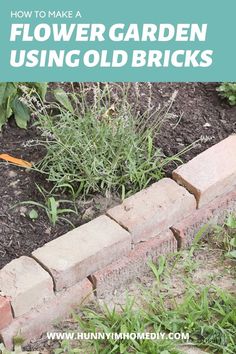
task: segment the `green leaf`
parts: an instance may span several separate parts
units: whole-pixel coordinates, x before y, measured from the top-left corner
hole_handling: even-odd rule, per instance
[[[228,218],[227,217],[226,226],[228,226],[230,228],[236,228],[236,217],[234,215],[230,214]]]
[[[58,348],[54,350],[54,354],[60,354],[64,353],[64,350],[62,348]]]
[[[4,102],[4,98],[7,85],[7,83],[0,83],[0,104],[1,106]]]
[[[119,347],[120,353],[125,353],[127,350],[127,346],[125,344],[121,342],[120,345],[120,349]]]
[[[125,198],[126,194],[125,186],[123,185],[121,186],[122,190],[122,198],[121,196],[122,202]]]
[[[13,112],[11,108],[11,103],[12,99],[10,96],[7,100],[5,111],[6,119],[10,118]]]
[[[58,209],[58,203],[55,199],[54,197],[50,197],[48,200],[49,207],[51,219],[53,225],[55,226],[56,223],[58,218],[57,207]]]
[[[16,85],[13,83],[0,83],[0,105],[4,105],[3,106],[6,104],[7,100],[14,98],[15,94],[16,96],[17,90]]]
[[[47,91],[48,84],[46,83],[35,83],[31,84],[33,85],[38,93],[42,99],[43,100],[45,100],[45,98]]]
[[[227,98],[230,105],[236,105],[236,83],[224,83],[216,90],[220,92],[220,94],[223,98]]]
[[[230,240],[230,245],[236,248],[236,237],[235,237]]]
[[[12,115],[11,102],[12,102],[17,91],[16,86],[14,83],[0,83],[0,129],[6,122],[8,118]]]
[[[13,101],[17,93],[17,88],[15,83],[7,83],[7,84],[4,95],[3,99],[3,103],[6,103],[9,99],[9,101]]]
[[[166,259],[164,256],[160,256],[158,260],[158,265],[156,265],[149,259],[147,263],[147,264],[150,268],[154,274],[158,283],[160,282],[160,278],[163,273],[165,269]]]
[[[53,92],[56,99],[60,104],[70,112],[73,113],[74,111],[73,107],[69,99],[67,94],[63,89],[59,88],[57,89],[55,89],[54,92]]]
[[[2,127],[6,122],[7,118],[6,116],[6,112],[5,110],[1,105],[0,107],[0,131]]]
[[[12,104],[12,109],[15,116],[16,124],[17,122],[18,127],[25,129],[27,128],[27,124],[30,118],[30,116],[28,108],[20,101],[18,95],[14,100]]]
[[[227,257],[236,259],[236,250],[234,250],[232,251],[227,253],[226,255]]]
[[[189,257],[192,257],[195,250],[201,239],[207,232],[209,228],[209,224],[206,224],[202,226],[195,236],[191,247],[189,253]]]
[[[120,331],[122,333],[127,333],[128,332],[126,324],[121,324]]]
[[[32,209],[29,213],[29,215],[30,219],[34,220],[38,218],[38,212],[34,209]]]
[[[153,145],[153,140],[151,136],[152,135],[148,135],[148,158],[150,158],[152,153]]]

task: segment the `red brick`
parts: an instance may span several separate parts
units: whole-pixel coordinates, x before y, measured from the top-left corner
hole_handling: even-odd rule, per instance
[[[236,135],[232,135],[214,146],[208,149],[187,163],[176,169],[173,173],[173,178],[181,185],[185,186],[189,191],[195,195],[199,208],[221,195],[225,194],[232,190],[236,187]]]
[[[11,323],[13,319],[11,307],[9,299],[5,297],[1,296],[0,297],[0,330],[6,327]]]
[[[151,270],[147,264],[148,260],[155,262],[160,255],[164,255],[177,250],[177,243],[175,238],[170,230],[168,231],[145,242],[141,242],[135,246],[133,250],[126,256],[115,262],[114,262],[101,270],[93,274],[90,278],[94,285],[98,297],[102,297],[107,294],[111,294],[115,290],[126,285],[136,277],[140,276]]]
[[[146,240],[164,232],[171,226],[196,209],[196,202],[194,197],[185,189],[170,179],[165,178],[125,200],[122,204],[109,210],[107,214],[113,219],[130,232],[134,243]]]
[[[64,235],[50,242],[33,252],[33,256],[50,271],[54,279],[57,292],[71,286],[77,282],[85,278],[90,274],[102,268],[113,261],[118,259],[129,252],[131,248],[131,241],[130,234],[107,216],[100,216],[92,221],[75,229]]]
[[[224,196],[219,197],[207,205],[198,210],[194,212],[188,217],[177,223],[173,225],[172,229],[178,239],[178,244],[179,248],[184,247],[191,245],[197,233],[201,228],[202,226],[207,225],[212,226],[210,225],[222,224],[229,213],[236,213],[236,190],[231,192]]]
[[[12,261],[0,270],[0,286],[1,292],[4,296],[8,296],[11,300],[12,309],[15,317],[21,316],[22,314],[26,313],[36,306],[43,303],[54,296],[53,287],[53,282],[51,277],[34,259],[23,256]]]
[[[91,283],[86,279],[67,289],[57,293],[56,294],[55,298],[34,309],[29,313],[13,320],[13,321],[8,327],[3,329],[0,333],[1,336],[5,345],[8,349],[12,349],[13,343],[12,344],[13,337],[20,333],[21,337],[25,339],[24,344],[27,344],[30,340],[34,340],[40,337],[44,333],[48,331],[53,330],[53,326],[56,321],[63,319],[70,314],[73,308],[84,304],[93,299],[93,292]]]

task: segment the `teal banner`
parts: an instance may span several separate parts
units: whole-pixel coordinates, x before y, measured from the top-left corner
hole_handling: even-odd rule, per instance
[[[0,78],[0,82],[11,81],[20,82],[33,81],[37,82],[50,81],[155,81],[159,82],[174,81],[182,82],[191,81],[236,81],[236,51],[235,47],[236,35],[236,0],[219,1],[201,0],[196,1],[182,0],[149,0],[145,1],[131,0],[104,0],[100,1],[90,0],[85,1],[73,0],[62,1],[58,0],[10,0],[1,5],[0,19],[1,23],[0,40]]]

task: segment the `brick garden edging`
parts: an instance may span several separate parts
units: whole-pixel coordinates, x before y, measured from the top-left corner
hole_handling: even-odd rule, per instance
[[[12,348],[12,341],[14,336],[21,335],[27,342],[38,337],[45,331],[50,329],[55,321],[67,315],[73,307],[90,300],[95,296],[102,296],[107,292],[112,292],[117,288],[128,283],[133,278],[148,270],[147,259],[156,260],[159,256],[190,245],[196,233],[202,225],[211,222],[222,222],[228,212],[236,211],[236,135],[233,135],[207,150],[173,172],[173,179],[165,178],[125,200],[122,204],[107,211],[106,215],[101,216],[48,243],[32,253],[32,258],[24,256],[14,260],[0,270],[0,335],[6,347]]]

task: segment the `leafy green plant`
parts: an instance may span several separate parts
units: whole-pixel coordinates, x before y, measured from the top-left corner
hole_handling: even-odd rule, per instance
[[[32,205],[44,210],[53,226],[57,225],[56,224],[59,220],[63,220],[70,224],[74,229],[74,227],[73,223],[65,217],[64,218],[63,214],[77,214],[77,210],[74,203],[68,200],[61,199],[57,199],[49,193],[49,196],[47,192],[37,185],[36,186],[38,190],[41,194],[44,200],[44,203],[40,203],[35,201],[24,201],[16,205]],[[29,214],[30,219],[36,219],[38,218],[38,214],[36,210],[32,209]],[[74,207],[74,209],[68,208],[61,208],[60,205],[65,204],[71,204],[73,203]]]
[[[232,214],[230,214],[227,218],[223,226],[216,226],[213,233],[212,238],[213,241],[216,246],[224,251],[224,253],[225,257],[236,260],[236,216]]]
[[[227,99],[230,105],[236,105],[236,83],[232,83],[234,82],[230,83],[222,83],[217,89],[217,90],[220,94],[222,97]]]
[[[152,181],[156,181],[163,177],[164,166],[173,161],[180,161],[179,155],[169,158],[165,157],[160,150],[154,147],[154,140],[158,138],[158,131],[161,120],[165,119],[166,112],[159,112],[151,117],[135,115],[127,101],[125,94],[117,104],[111,104],[103,90],[96,99],[96,103],[87,106],[83,100],[67,94],[59,88],[54,94],[60,105],[60,113],[52,118],[47,114],[38,115],[37,125],[45,138],[41,143],[45,146],[47,154],[36,167],[41,172],[47,175],[49,181],[59,188],[66,185],[71,186],[77,195],[87,196],[91,193],[98,192],[105,194],[112,192],[120,194],[123,198],[148,186]]]
[[[44,101],[47,89],[47,83],[28,83],[8,82],[6,83],[0,83],[0,130],[2,127],[12,115],[14,115],[16,123],[20,128],[26,128],[28,122],[30,118],[30,109],[32,97],[38,96]]]
[[[38,214],[37,210],[33,209],[29,212],[29,216],[31,220],[36,220],[38,218]]]
[[[68,96],[65,91],[61,88],[58,88],[53,91],[54,96],[59,103],[66,109],[70,112],[73,113],[74,111],[74,109],[70,100]]]
[[[193,257],[195,252],[199,249],[200,249],[202,245],[201,242],[202,238],[209,232],[209,228],[210,228],[208,224],[205,224],[200,228],[196,234],[190,247],[190,248],[185,256],[182,260],[182,267],[185,271],[186,277],[192,277],[192,273],[197,269],[198,265],[197,261]],[[179,256],[181,259],[182,255],[181,252],[179,252]]]
[[[225,225],[228,231],[228,235],[226,243],[227,245],[228,252],[226,253],[226,257],[228,257],[236,260],[236,216],[232,214],[227,218]]]

